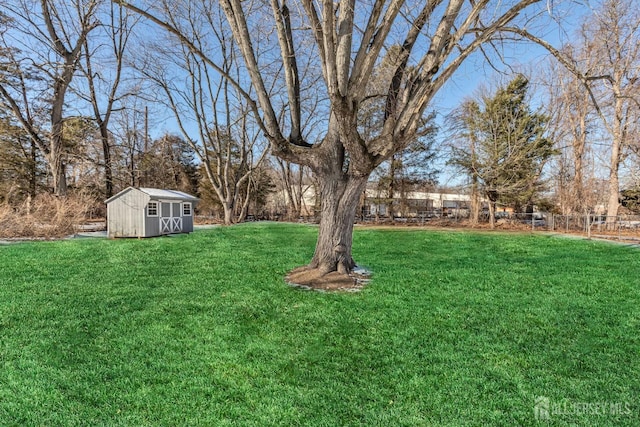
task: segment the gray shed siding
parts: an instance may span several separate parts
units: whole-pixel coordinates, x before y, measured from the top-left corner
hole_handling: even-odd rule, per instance
[[[108,230],[109,237],[144,237],[148,236],[145,227],[146,206],[149,196],[139,191],[129,191],[107,204]]]
[[[188,194],[172,190],[167,190],[147,188],[137,188],[129,187],[106,201],[108,218],[107,224],[109,237],[151,237],[174,233],[188,233],[194,230],[193,210],[199,199]],[[150,216],[147,207],[150,202],[157,202],[157,216]],[[190,215],[184,216],[184,203],[191,204]]]
[[[150,217],[147,215],[147,211],[145,208],[144,212],[145,232],[145,237],[149,237],[161,235],[160,228],[160,220],[159,216]]]
[[[193,232],[194,228],[193,213],[193,202],[192,205],[192,215],[190,216],[182,216],[183,220],[183,231],[188,233]]]

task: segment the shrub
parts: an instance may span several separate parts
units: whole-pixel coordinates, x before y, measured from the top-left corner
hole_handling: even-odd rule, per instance
[[[50,194],[42,194],[27,200],[18,205],[13,205],[6,203],[0,205],[0,238],[58,238],[74,234],[77,226],[85,221],[95,202],[93,198],[85,194],[80,193],[62,197],[57,197]]]

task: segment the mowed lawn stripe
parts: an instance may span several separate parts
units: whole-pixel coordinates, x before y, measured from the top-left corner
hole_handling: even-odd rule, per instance
[[[15,425],[459,425],[537,425],[533,409],[539,395],[559,404],[604,402],[623,407],[622,413],[552,413],[552,425],[638,425],[640,412],[639,320],[640,316],[640,251],[594,241],[576,241],[548,236],[403,229],[356,229],[353,256],[374,273],[372,283],[358,294],[307,292],[286,286],[285,272],[311,259],[317,228],[303,225],[261,223],[211,229],[177,237],[139,240],[83,240],[24,243],[0,248],[0,424]]]

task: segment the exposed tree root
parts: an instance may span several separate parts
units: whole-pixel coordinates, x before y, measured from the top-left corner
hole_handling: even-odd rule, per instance
[[[323,273],[321,269],[308,266],[303,266],[290,271],[286,277],[286,281],[291,285],[305,289],[322,291],[345,292],[356,292],[362,289],[368,282],[370,278],[370,274],[362,270],[358,270],[346,274],[335,271],[327,273]]]

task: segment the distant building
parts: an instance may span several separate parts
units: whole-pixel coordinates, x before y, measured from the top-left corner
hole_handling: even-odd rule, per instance
[[[193,232],[194,218],[193,210],[198,198],[183,192],[172,190],[149,188],[138,188],[130,187],[106,200],[107,208],[107,232],[109,237],[151,237],[169,234]]]
[[[463,217],[468,216],[471,202],[471,196],[454,192],[432,192],[410,191],[401,198],[398,192],[392,201],[385,197],[386,192],[373,188],[367,188],[361,197],[359,215],[367,217],[371,216],[384,217],[401,217],[414,218],[428,216],[454,216]],[[287,192],[281,190],[273,193],[269,196],[268,208],[272,217],[284,216],[289,210],[290,204]],[[303,189],[303,195],[301,199],[301,210],[300,215],[304,217],[310,217],[315,215],[317,207],[314,187],[308,186]]]
[[[468,215],[471,201],[471,196],[466,194],[439,192],[428,192],[412,191],[407,193],[402,197],[398,194],[391,200],[383,196],[387,192],[374,189],[367,189],[364,197],[362,213],[366,216],[392,216],[417,217],[428,214],[440,216],[460,215],[461,216]]]

